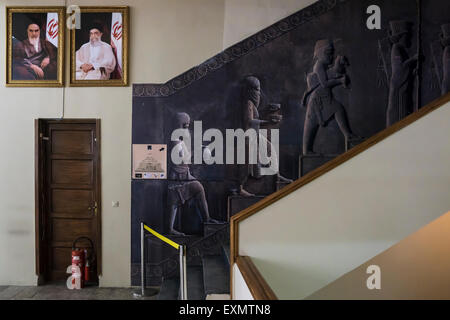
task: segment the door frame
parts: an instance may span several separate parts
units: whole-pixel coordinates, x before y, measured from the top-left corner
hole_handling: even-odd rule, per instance
[[[97,164],[96,185],[95,191],[97,196],[97,238],[95,249],[96,253],[97,273],[99,277],[102,273],[102,259],[101,208],[101,197],[102,199],[101,188],[101,119],[44,119],[35,119],[35,203],[35,240],[36,274],[38,277],[38,285],[45,284],[46,266],[46,260],[47,246],[45,236],[45,217],[47,205],[46,200],[43,196],[45,188],[44,181],[44,174],[46,166],[43,133],[45,129],[50,123],[69,124],[95,124],[96,143],[97,155],[96,160]]]

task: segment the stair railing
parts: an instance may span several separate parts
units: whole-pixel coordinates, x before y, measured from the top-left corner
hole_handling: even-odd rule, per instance
[[[146,288],[146,276],[145,259],[146,255],[145,236],[145,232],[146,230],[157,238],[168,244],[173,247],[179,251],[179,259],[180,281],[180,300],[187,300],[187,287],[186,264],[186,246],[178,244],[157,232],[149,227],[143,222],[141,222],[141,276],[141,288],[140,292],[133,293],[135,297],[143,297],[155,295],[157,293],[156,290],[150,290]]]
[[[339,166],[387,138],[437,109],[446,105],[450,100],[450,92],[449,92],[387,128],[369,138],[357,146],[329,161],[320,167],[312,171],[285,187],[267,196],[263,199],[247,208],[232,216],[230,220],[230,289],[231,297],[233,300],[233,266],[236,262],[239,256],[239,224],[253,215],[258,213],[263,209],[285,197]]]

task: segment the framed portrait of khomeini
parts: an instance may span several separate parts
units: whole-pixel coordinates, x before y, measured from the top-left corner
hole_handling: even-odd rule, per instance
[[[7,52],[6,57],[6,86],[35,87],[60,87],[64,85],[64,53],[65,7],[6,7],[6,48]]]
[[[80,7],[80,22],[78,26],[70,31],[70,42],[71,46],[70,51],[70,86],[128,86],[128,43],[129,21],[129,7],[125,6],[119,6],[117,7]]]

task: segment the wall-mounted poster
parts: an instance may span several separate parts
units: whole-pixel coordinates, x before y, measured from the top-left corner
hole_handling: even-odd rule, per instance
[[[64,71],[63,67],[64,55],[64,43],[65,11],[65,7],[6,7],[7,20],[6,37],[7,58],[6,73],[6,86],[53,87],[59,87],[63,86],[64,78]]]
[[[71,49],[70,53],[71,65],[70,86],[128,86],[128,25],[129,8],[125,6],[119,7],[80,7],[80,22],[77,28],[72,29],[70,35]]]
[[[167,144],[133,144],[133,164],[132,179],[167,179]]]

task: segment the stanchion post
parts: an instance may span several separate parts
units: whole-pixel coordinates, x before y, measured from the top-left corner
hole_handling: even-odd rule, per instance
[[[142,221],[140,225],[141,237],[141,285],[141,296],[144,297],[145,295],[145,288],[146,282],[145,284],[146,279],[145,256],[145,233],[144,224]]]
[[[140,225],[141,237],[141,269],[141,287],[140,292],[136,292],[132,295],[137,298],[141,298],[154,295],[157,294],[157,291],[153,289],[152,290],[148,289],[146,289],[146,269],[145,264],[146,258],[145,260],[146,255],[145,240],[145,233],[144,224],[142,221]]]
[[[180,300],[187,300],[187,287],[186,266],[186,249],[185,245],[180,245],[179,250],[179,254],[180,262],[179,260],[180,270]]]

